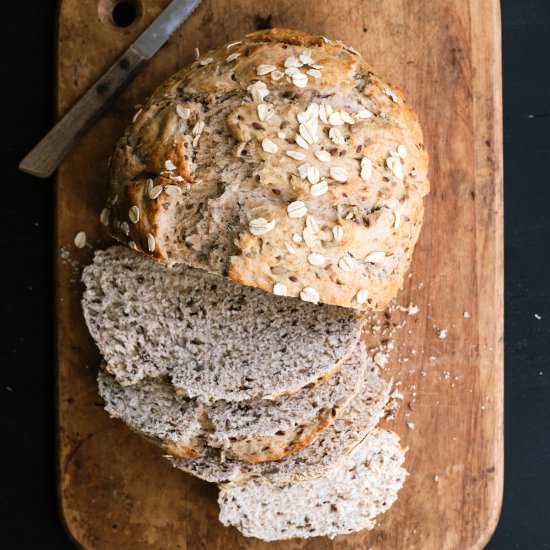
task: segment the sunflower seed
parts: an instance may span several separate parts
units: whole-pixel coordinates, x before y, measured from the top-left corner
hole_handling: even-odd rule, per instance
[[[200,60],[199,64],[202,66],[205,66],[213,62],[215,60],[211,57],[207,57],[209,58],[204,58]]]
[[[110,213],[110,209],[104,207],[101,211],[99,218],[101,224],[108,227],[109,223]]]
[[[292,201],[287,207],[287,213],[290,218],[299,218],[304,217],[307,213],[307,208],[304,203],[305,202],[299,201]]]
[[[86,234],[84,231],[80,231],[75,235],[74,240],[74,245],[78,248],[80,249],[85,247],[87,242],[87,239]]]
[[[139,249],[134,241],[129,241],[128,245],[130,249],[137,251]]]
[[[368,297],[368,293],[366,289],[362,289],[357,292],[355,298],[357,302],[357,303],[361,305],[365,303]]]
[[[365,257],[365,262],[374,264],[378,263],[384,259],[386,257],[385,252],[381,251],[374,251],[370,253]]]
[[[164,187],[164,193],[165,193],[169,196],[173,196],[181,194],[181,190],[179,186],[170,184],[165,186]]]
[[[318,239],[314,232],[311,229],[307,227],[303,230],[302,235],[303,241],[304,241],[307,247],[311,249],[315,247],[318,243]]]
[[[295,140],[296,144],[302,148],[307,150],[309,147],[309,145],[305,139],[299,135],[296,135]]]
[[[271,78],[273,81],[277,81],[284,77],[284,73],[278,70],[274,70],[276,71],[271,72]]]
[[[345,272],[349,272],[353,271],[355,267],[355,263],[353,259],[349,255],[345,255],[340,259],[338,263],[338,267],[343,271]]]
[[[148,233],[147,236],[147,243],[148,251],[150,252],[154,252],[156,247],[156,242],[154,236],[150,233]]]
[[[129,209],[129,211],[128,216],[131,223],[136,224],[139,222],[140,216],[140,212],[139,208],[135,205]]]
[[[173,160],[166,160],[164,164],[165,165],[165,169],[169,171],[173,171],[176,170],[176,165],[171,161]]]
[[[326,180],[321,180],[320,182],[311,186],[310,191],[312,195],[317,197],[320,196],[324,195],[328,190],[328,184]]]
[[[176,107],[176,112],[179,117],[184,120],[188,119],[192,111],[188,108],[183,107],[182,105],[178,104]]]
[[[300,176],[301,179],[306,179],[308,174],[309,164],[303,164],[298,166],[298,172]]]
[[[342,227],[343,226],[337,225],[332,228],[332,232],[334,240],[338,242],[343,241],[344,231]]]
[[[272,65],[265,64],[261,64],[256,68],[256,73],[258,76],[262,76],[270,73],[276,70],[276,67]]]
[[[318,303],[320,298],[319,294],[314,288],[310,287],[305,287],[300,293],[300,297],[303,301],[310,302],[316,304]]]
[[[373,114],[370,110],[366,109],[362,109],[357,113],[357,117],[360,119],[366,119],[371,118],[374,116]]]
[[[308,263],[309,263],[314,266],[322,266],[325,262],[325,258],[323,255],[316,253],[312,253],[308,255],[307,259]]]
[[[303,243],[302,242],[302,236],[298,233],[294,233],[292,236],[292,240],[297,244]]]
[[[407,156],[407,150],[405,146],[403,145],[399,145],[397,149],[397,153],[401,158],[405,159]]]
[[[238,52],[230,54],[226,59],[226,62],[231,62],[235,60],[242,55]]]
[[[273,287],[273,293],[274,295],[283,296],[287,296],[287,290],[286,286],[280,283],[276,283]]]
[[[332,166],[329,171],[331,178],[332,178],[337,181],[342,182],[346,182],[348,177],[346,169],[342,167],[338,166]]]
[[[293,76],[304,74],[296,67],[290,67],[286,69],[285,70],[285,74],[290,77],[295,77]]]
[[[152,187],[148,195],[151,200],[155,200],[159,197],[163,190],[163,186],[162,185],[158,185],[153,187]]]
[[[145,183],[144,190],[144,195],[148,196],[154,184],[153,180],[151,178],[147,178]]]
[[[367,182],[371,180],[372,174],[372,163],[369,158],[364,157],[361,161],[361,168],[360,175],[363,180]]]
[[[130,227],[128,223],[127,221],[121,222],[120,227],[120,228],[124,235],[129,236],[130,232]]]
[[[274,114],[273,105],[268,103],[259,103],[257,107],[257,111],[258,117],[260,121],[266,121],[270,119],[273,115]]]
[[[345,139],[343,135],[339,129],[334,127],[332,127],[329,131],[329,137],[334,144],[339,145],[345,145]]]
[[[306,70],[306,74],[314,78],[320,78],[321,76],[321,72],[320,70],[311,68],[307,72]]]
[[[230,49],[231,48],[242,43],[242,41],[237,41],[230,43],[226,45],[226,49]]]
[[[303,153],[299,151],[295,150],[286,150],[286,155],[295,160],[300,161],[305,159],[306,155]]]
[[[317,159],[322,162],[330,162],[331,158],[331,156],[329,152],[324,150],[319,150],[314,153]]]
[[[264,218],[254,218],[249,223],[249,229],[252,234],[256,236],[260,236],[265,234],[269,232],[274,228],[276,224],[276,220],[269,221]]]
[[[268,138],[264,138],[262,141],[262,149],[266,152],[272,154],[277,152],[278,150],[278,145]]]
[[[247,87],[247,90],[250,94],[254,102],[261,103],[266,96],[270,94],[265,83],[261,81],[257,81]]]
[[[135,123],[138,118],[142,112],[143,111],[140,107],[133,116],[132,119],[132,123]]]

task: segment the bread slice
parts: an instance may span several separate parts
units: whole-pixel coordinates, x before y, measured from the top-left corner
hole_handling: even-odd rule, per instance
[[[145,380],[136,385],[124,386],[117,383],[114,377],[103,370],[99,371],[98,380],[99,393],[105,403],[105,410],[113,417],[121,419],[133,430],[144,435],[176,457],[195,457],[208,446],[223,450],[227,457],[253,463],[281,459],[310,444],[325,429],[334,422],[360,389],[368,360],[364,351],[360,352],[358,348],[349,359],[345,360],[340,370],[327,380],[276,400],[255,399],[241,402],[218,401],[207,405],[196,399],[191,399],[177,393],[171,383],[161,380]]]
[[[428,191],[427,156],[418,119],[400,91],[376,75],[370,65],[353,49],[324,37],[283,29],[259,31],[208,53],[170,78],[143,104],[114,151],[111,166],[110,194],[104,216],[114,237],[126,244],[167,263],[186,263],[269,292],[286,292],[288,296],[359,309],[383,309],[397,293],[410,262],[423,219],[423,198]]]
[[[319,306],[283,297],[266,294],[260,290],[240,285],[226,279],[184,266],[169,268],[119,245],[96,253],[92,264],[84,269],[82,279],[86,287],[82,302],[84,314],[89,329],[111,372],[120,384],[134,384],[148,377],[168,376],[173,384],[191,398],[199,397],[205,402],[219,400],[239,401],[256,398],[275,398],[292,393],[336,371],[358,341],[361,322],[351,310],[332,306]]]
[[[352,451],[377,424],[383,413],[388,400],[391,385],[379,376],[376,366],[370,364],[365,373],[365,378],[357,395],[343,411],[340,417],[318,436],[311,445],[279,461],[250,464],[228,458],[226,454],[218,449],[208,448],[198,457],[189,459],[167,457],[174,466],[207,481],[214,482],[235,482],[256,477],[261,477],[272,482],[282,483],[306,480],[322,476],[335,467]]]
[[[275,484],[260,480],[251,480],[245,483],[222,485],[219,496],[220,520],[225,525],[233,525],[246,536],[272,541],[297,537],[304,538],[319,536],[335,536],[373,528],[375,524],[375,518],[392,506],[408,474],[402,466],[405,454],[395,433],[377,429],[369,435],[339,466],[322,477],[300,483],[284,484]]]

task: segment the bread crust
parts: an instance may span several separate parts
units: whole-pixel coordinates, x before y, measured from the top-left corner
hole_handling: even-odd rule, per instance
[[[417,116],[404,100],[402,92],[379,78],[359,54],[341,43],[305,33],[283,29],[272,29],[249,34],[238,44],[209,52],[164,82],[139,111],[115,150],[111,164],[111,189],[107,204],[110,214],[110,232],[119,240],[165,263],[184,263],[228,276],[234,281],[270,292],[283,289],[288,296],[359,309],[383,309],[397,293],[407,272],[423,220],[423,199],[430,189],[427,177],[428,161]],[[297,120],[312,104],[329,106],[336,114],[334,124],[317,120],[316,140],[305,150],[294,142],[302,124]],[[282,73],[290,57],[298,58],[309,47],[312,61],[298,69],[307,77],[306,87],[299,87],[290,76],[273,80],[274,67]],[[223,151],[206,163],[202,157],[219,146],[210,130],[211,113],[233,101],[231,111],[224,114]],[[230,158],[236,171],[244,166],[250,173],[223,180],[221,164]],[[251,233],[251,222],[261,217],[275,226],[264,234]],[[289,217],[288,206],[300,200],[307,206],[307,216]],[[264,83],[270,95],[256,99],[248,87],[256,82]],[[275,114],[260,122],[258,105],[271,106]],[[313,183],[325,180],[329,189],[320,195],[313,195]],[[299,166],[308,165],[319,171],[302,179]],[[265,151],[264,139],[276,144],[276,152]],[[320,161],[314,154],[328,152],[330,161]],[[287,151],[297,151],[304,160],[290,158]],[[341,132],[343,141],[339,142],[331,132]],[[350,123],[337,120],[342,112]],[[138,219],[129,212],[134,207],[139,213]],[[219,218],[230,210],[230,218]],[[261,66],[267,74],[257,74]]]

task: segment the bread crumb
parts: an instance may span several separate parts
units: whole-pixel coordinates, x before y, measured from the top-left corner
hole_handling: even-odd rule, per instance
[[[469,312],[467,311],[466,310],[463,314],[463,317],[466,318],[470,318],[471,316]]]
[[[448,333],[448,329],[442,329],[438,331],[438,335],[439,339],[443,339],[442,340],[446,338]]]
[[[410,430],[414,430],[415,428],[415,424],[411,422],[407,422],[407,426]]]
[[[439,477],[438,475],[434,475],[434,481],[437,482],[439,481]]]

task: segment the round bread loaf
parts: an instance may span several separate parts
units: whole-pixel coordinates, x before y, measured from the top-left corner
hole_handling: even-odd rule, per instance
[[[100,217],[117,239],[168,264],[185,263],[276,294],[359,309],[383,309],[396,294],[407,271],[423,219],[423,197],[428,193],[427,158],[417,118],[398,90],[375,75],[364,59],[354,49],[322,37],[279,28],[250,34],[241,40],[207,53],[164,83],[136,114],[112,157],[110,197]]]

